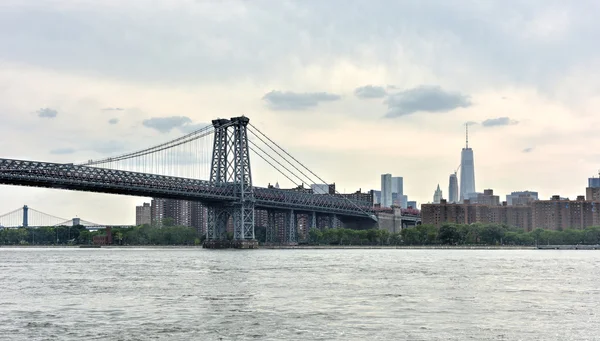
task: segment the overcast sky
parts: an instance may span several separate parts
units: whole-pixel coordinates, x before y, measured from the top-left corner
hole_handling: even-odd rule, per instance
[[[131,1],[2,0],[0,10],[0,157],[65,162],[109,156],[170,140],[217,117],[249,116],[251,122],[326,180],[337,184],[339,191],[379,189],[381,172],[404,177],[405,194],[421,203],[431,201],[438,182],[446,197],[449,176],[460,164],[460,152],[465,143],[464,124],[471,121],[469,144],[474,150],[477,191],[489,188],[502,195],[519,190],[537,190],[544,199],[554,194],[572,197],[585,193],[587,178],[599,172],[600,46],[599,1],[431,1],[323,0],[283,1],[183,0]],[[0,186],[0,214],[24,205],[62,217],[76,217],[107,224],[135,223],[135,205],[144,202],[144,198],[5,186]],[[256,185],[285,180],[270,171],[253,173]]]

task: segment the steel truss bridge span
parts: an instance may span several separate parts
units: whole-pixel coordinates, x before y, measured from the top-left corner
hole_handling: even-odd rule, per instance
[[[247,245],[255,245],[255,208],[269,211],[269,228],[277,228],[271,217],[278,212],[286,213],[284,243],[297,243],[297,214],[311,214],[310,228],[316,227],[317,215],[329,215],[332,221],[376,221],[371,202],[342,195],[330,189],[328,194],[315,194],[303,185],[328,184],[257,128],[251,125],[247,117],[242,116],[229,119],[213,119],[212,124],[174,140],[149,148],[113,157],[76,164],[70,163],[57,163],[0,158],[0,184],[40,187],[150,197],[177,199],[202,202],[208,207],[207,241],[219,243],[226,240],[225,228],[229,219],[233,220],[234,241]],[[294,189],[280,189],[276,186],[255,187],[252,181],[251,154],[266,162],[270,171],[275,170],[289,180]],[[211,135],[213,139],[204,138]]]
[[[159,197],[203,202],[207,203],[216,202],[235,202],[234,183],[226,183],[212,184],[208,181],[193,179],[125,171],[78,165],[8,159],[0,159],[0,184],[28,186],[136,196],[151,197]],[[254,200],[256,208],[287,210],[292,209],[299,211],[314,211],[345,216],[361,218],[365,217],[363,211],[357,210],[357,205],[366,211],[372,208],[361,202],[350,202],[346,199],[333,196],[313,194],[281,189],[254,187]]]

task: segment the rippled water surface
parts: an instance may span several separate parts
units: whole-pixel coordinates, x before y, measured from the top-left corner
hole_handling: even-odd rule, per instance
[[[0,248],[0,340],[393,340],[600,340],[600,251],[472,250],[260,250],[146,249],[16,249]]]

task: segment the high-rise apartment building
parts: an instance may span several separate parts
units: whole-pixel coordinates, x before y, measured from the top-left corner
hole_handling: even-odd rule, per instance
[[[476,193],[475,181],[474,160],[473,151],[468,145],[468,123],[466,126],[466,147],[462,149],[461,156],[461,162],[460,197],[460,201],[464,201],[468,197],[470,193]]]
[[[161,226],[165,219],[172,219],[173,225],[192,227],[196,229],[199,235],[200,235],[206,232],[207,222],[207,208],[199,202],[158,198],[154,198],[151,202],[151,223],[154,225]]]
[[[449,181],[448,198],[448,202],[451,203],[457,203],[459,200],[459,192],[458,181],[456,173],[450,175]]]
[[[472,203],[467,199],[462,204],[452,204],[448,203],[442,199],[440,204],[422,204],[421,209],[422,223],[434,225],[438,227],[445,223],[471,224],[476,223],[497,223],[521,228],[530,231],[539,228],[552,230],[581,229],[592,226],[598,226],[600,222],[600,202],[587,200],[582,196],[578,196],[576,200],[569,200],[554,195],[550,200],[533,200],[530,205],[518,206],[508,206],[505,201],[502,205],[488,205],[476,203]]]
[[[392,199],[392,178],[391,174],[382,174],[381,177],[381,207],[391,207],[393,202]]]
[[[600,202],[600,187],[587,187],[586,190],[586,200],[591,201],[595,201]]]
[[[441,189],[440,188],[439,184],[438,184],[437,188],[434,193],[433,200],[434,203],[440,203],[443,198]]]
[[[147,224],[151,224],[151,208],[150,203],[142,203],[144,204],[140,206],[136,206],[136,226],[144,225]]]

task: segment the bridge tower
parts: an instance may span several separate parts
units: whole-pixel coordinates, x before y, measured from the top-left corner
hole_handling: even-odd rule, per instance
[[[210,181],[213,186],[232,190],[236,198],[232,204],[209,204],[207,236],[205,247],[218,248],[232,246],[242,248],[253,248],[257,246],[254,228],[254,193],[252,182],[247,131],[248,118],[243,116],[234,118],[213,120],[214,134],[213,151],[211,165]],[[226,229],[227,223],[230,217],[233,217],[234,234],[232,243],[227,242]]]
[[[25,205],[23,207],[23,216],[22,227],[28,227],[28,207],[29,206]]]

